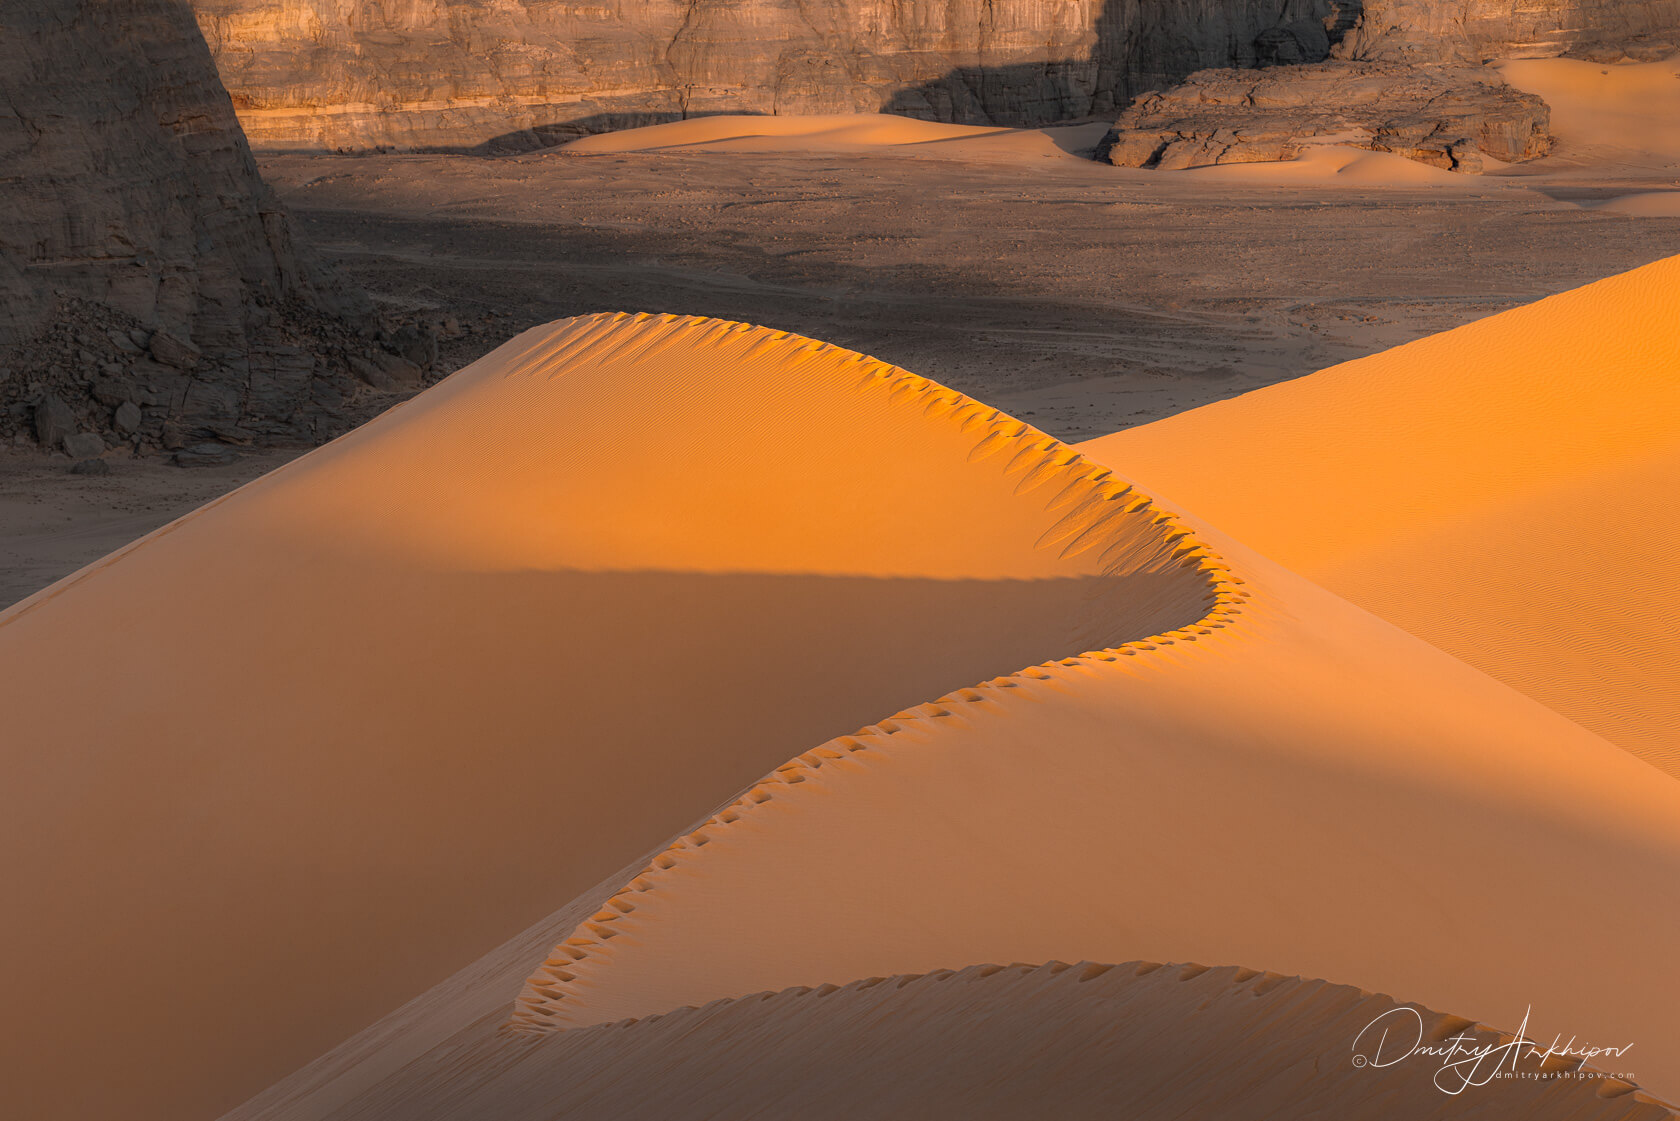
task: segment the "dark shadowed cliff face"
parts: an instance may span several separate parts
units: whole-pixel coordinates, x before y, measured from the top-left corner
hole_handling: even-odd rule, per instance
[[[1268,49],[1256,41],[1265,31],[1304,22],[1335,29],[1348,0],[692,0],[606,0],[591,4],[525,0],[194,0],[195,9],[252,142],[261,147],[471,146],[503,135],[515,143],[712,112],[813,113],[892,111],[958,121],[1027,124],[1109,112],[1133,94],[1209,66],[1252,65]]]
[[[139,320],[213,349],[241,343],[247,303],[271,303],[312,294],[293,247],[284,215],[262,184],[236,119],[186,5],[172,0],[5,0],[0,9],[0,248],[8,314],[0,323],[0,342],[42,324],[53,288],[109,303]]]
[[[293,244],[288,218],[263,183],[186,0],[0,0],[0,439],[68,451],[80,459],[116,442],[149,451],[217,437],[244,444],[267,437],[316,438],[343,430],[347,397],[355,392],[344,345],[362,346],[346,317],[372,328],[359,296],[318,273]]]

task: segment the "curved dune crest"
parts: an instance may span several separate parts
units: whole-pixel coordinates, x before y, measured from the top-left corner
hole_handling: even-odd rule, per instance
[[[1661,1039],[1680,984],[1662,964],[1680,904],[1667,887],[1680,872],[1680,786],[1653,781],[1646,765],[1518,694],[1208,530],[1202,535],[1242,574],[1253,597],[1193,642],[1163,641],[1066,663],[959,694],[803,755],[658,857],[553,952],[523,993],[513,1023],[533,1032],[607,1022],[748,992],[1000,960],[1149,957],[1174,944],[1197,959],[1267,961],[1283,971],[1345,979],[1499,1022],[1533,1004],[1536,1029],[1595,1039]],[[1677,1059],[1652,1047],[1638,1073],[1658,1090],[1680,1083]],[[1593,961],[1591,971],[1559,968],[1559,961]]]
[[[1418,1056],[1393,1062],[1415,1038],[1432,1042],[1462,1035],[1465,1047],[1497,1046],[1512,1036],[1355,988],[1243,968],[1131,962],[1120,965],[1051,962],[1043,965],[987,965],[742,996],[631,1023],[516,1038],[477,1030],[346,1100],[327,1104],[318,1098],[239,1118],[388,1121],[449,1121],[469,1117],[501,1121],[729,1117],[835,1118],[1150,1119],[1332,1116],[1373,1121],[1444,1115],[1531,1121],[1669,1121],[1672,1110],[1625,1082],[1525,1056],[1513,1069],[1550,1077],[1492,1080],[1448,1098],[1433,1080],[1442,1060]],[[1380,1055],[1373,1043],[1384,1027],[1390,1034]]]
[[[1527,694],[1666,771],[1680,776],[1680,604],[1666,591],[1680,582],[1680,521],[1669,513],[1680,477],[1680,256],[1383,353],[1081,445],[1086,455],[1112,464],[1257,550]]]
[[[385,417],[94,565],[0,616],[0,673],[9,719],[0,831],[15,914],[3,970],[11,1017],[31,1028],[0,1060],[10,1099],[36,1117],[209,1117],[265,1086],[628,863],[640,862],[790,754],[902,707],[1032,663],[1176,629],[1241,598],[1217,561],[1143,497],[1050,438],[936,384],[839,348],[747,325],[665,316],[596,315],[536,329]],[[89,1073],[81,1045],[89,968],[120,960],[125,1002],[148,1013],[109,1025],[109,1056]],[[228,1031],[228,1000],[262,973],[260,1027]]]

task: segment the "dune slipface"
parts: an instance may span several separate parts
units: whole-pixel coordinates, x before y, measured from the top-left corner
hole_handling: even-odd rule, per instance
[[[1496,1046],[1509,1035],[1354,988],[1242,968],[1136,962],[1119,965],[1053,962],[1040,965],[988,965],[754,994],[629,1023],[543,1034],[464,1033],[346,1101],[318,1094],[240,1110],[229,1118],[394,1121],[649,1119],[720,1117],[834,1118],[1139,1119],[1332,1117],[1373,1121],[1440,1116],[1531,1121],[1670,1121],[1673,1111],[1621,1081],[1598,1077],[1493,1081],[1448,1098],[1426,1063],[1356,1066],[1351,1041],[1363,1038],[1362,1054],[1382,1028],[1439,1039],[1465,1034],[1473,1047]]]
[[[1680,790],[1633,757],[1504,686],[1206,529],[1198,534],[1240,572],[1252,597],[1206,625],[1034,670],[944,698],[802,755],[657,857],[551,953],[522,994],[513,1024],[535,1032],[621,1020],[747,992],[1000,961],[1147,956],[1269,963],[1276,971],[1348,981],[1512,1027],[1532,1004],[1535,1030],[1597,1040],[1664,1040],[1677,982],[1663,963],[1680,904],[1667,886],[1680,871]],[[1680,1083],[1680,1070],[1658,1045],[1641,1056],[1640,1079],[1659,1093]]]
[[[1680,775],[1680,605],[1669,592],[1680,580],[1680,521],[1671,514],[1680,485],[1680,257],[1671,259],[1386,352],[1081,445],[1086,455],[1118,466],[1260,552],[1493,676],[1673,775]]]
[[[1140,495],[1033,429],[923,379],[822,343],[738,324],[660,316],[598,315],[533,330],[378,421],[93,565],[0,616],[0,671],[9,723],[0,811],[10,908],[4,969],[9,1022],[22,1028],[0,1059],[9,1102],[30,1118],[209,1118],[234,1105],[620,869],[636,866],[788,757],[896,710],[1035,662],[1174,630],[1237,601],[1214,562]]]

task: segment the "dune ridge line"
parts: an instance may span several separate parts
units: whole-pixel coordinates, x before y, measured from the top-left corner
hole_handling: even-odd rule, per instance
[[[1171,562],[1195,569],[1208,583],[1209,611],[1197,621],[1161,633],[1025,668],[901,711],[849,735],[837,737],[788,760],[659,853],[556,948],[526,982],[506,1027],[515,1032],[546,1032],[564,1026],[567,989],[610,952],[605,944],[632,926],[636,897],[657,889],[661,876],[707,844],[715,831],[733,825],[773,798],[778,787],[797,785],[823,766],[883,749],[887,738],[918,722],[960,718],[961,712],[1025,681],[1046,681],[1062,670],[1148,654],[1180,642],[1193,642],[1231,623],[1251,597],[1243,579],[1177,514],[1053,437],[965,395],[883,361],[821,341],[738,322],[645,313],[604,314],[583,318],[574,334],[528,368],[529,376],[556,376],[566,363],[604,355],[649,357],[696,329],[702,333],[693,343],[711,343],[731,334],[758,335],[748,354],[789,343],[811,355],[836,352],[859,367],[858,390],[886,393],[891,401],[977,435],[969,462],[1001,456],[1005,473],[1017,476],[1016,495],[1044,486],[1060,486],[1047,507],[1068,509],[1034,544],[1066,558],[1097,549],[1105,574],[1118,570],[1146,544],[1171,546]],[[621,328],[629,323],[666,329],[621,339]],[[1136,531],[1143,524],[1161,532],[1141,543]]]

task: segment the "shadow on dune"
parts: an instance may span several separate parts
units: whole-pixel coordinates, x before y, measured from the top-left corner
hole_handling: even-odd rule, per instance
[[[661,572],[451,572],[310,566],[283,549],[277,557],[164,602],[122,601],[121,580],[89,579],[5,619],[0,650],[14,693],[56,712],[86,778],[66,797],[5,808],[10,851],[39,851],[8,889],[14,907],[56,919],[15,932],[11,953],[32,965],[10,994],[12,1013],[33,1027],[4,1067],[30,1116],[95,1116],[121,1104],[126,1117],[215,1116],[429,986],[683,829],[795,754],[942,694],[1052,658],[1169,629],[1200,617],[1202,582],[1178,568],[1117,579],[963,580]],[[148,1014],[108,1024],[97,1078],[64,1070],[65,1042],[85,1027],[86,1007],[62,996],[82,983],[88,963],[134,955],[148,963],[124,990]],[[139,665],[116,643],[86,649],[65,614],[92,608],[117,631],[158,635]],[[227,1031],[228,996],[249,983],[254,962],[265,978],[260,1019]],[[162,722],[172,731],[142,750],[116,730]],[[72,698],[88,679],[108,683],[95,707]],[[168,701],[190,679],[190,711]],[[141,570],[154,550],[140,550],[120,567]]]

